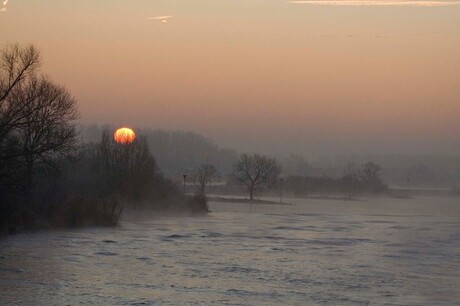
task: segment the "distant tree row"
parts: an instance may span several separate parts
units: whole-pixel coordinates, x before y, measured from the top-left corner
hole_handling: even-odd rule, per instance
[[[170,178],[180,178],[183,174],[203,165],[213,165],[224,176],[232,173],[233,165],[238,157],[237,152],[226,148],[221,148],[210,139],[196,133],[184,131],[157,130],[146,128],[135,130],[140,135],[146,137],[150,149],[163,173]],[[81,126],[81,134],[82,141],[86,143],[98,142],[104,130],[112,130],[113,126],[105,126],[91,125],[91,126]]]
[[[281,171],[281,167],[276,159],[266,156],[258,154],[252,154],[252,155],[244,153],[240,155],[238,159],[233,166],[233,171],[230,176],[229,180],[243,186],[248,194],[250,200],[254,200],[255,192],[263,188],[269,188],[273,186],[278,182]],[[206,188],[216,182],[221,178],[219,171],[212,165],[204,164],[192,170],[190,177],[190,181],[195,185],[195,196],[200,196],[206,198]]]
[[[375,163],[369,162],[359,166],[350,162],[346,167],[341,177],[334,177],[324,176],[320,177],[304,176],[292,176],[286,178],[285,183],[286,192],[298,196],[305,196],[315,194],[342,194],[349,198],[352,198],[361,193],[370,194],[381,194],[387,191],[388,187],[384,182],[381,176],[381,167]]]
[[[310,176],[288,176],[283,179],[284,191],[293,196],[324,195],[341,194],[351,199],[360,194],[381,194],[388,191],[388,187],[384,182],[381,175],[382,170],[380,166],[372,162],[368,162],[360,166],[352,163],[348,164],[340,177],[336,177],[322,176],[318,177]],[[281,187],[281,174],[282,168],[279,162],[274,158],[259,154],[244,154],[240,155],[238,159],[233,166],[233,171],[227,181],[227,185],[215,190],[225,191],[231,189],[231,185],[238,185],[243,186],[248,195],[250,200],[254,200],[255,193],[265,190],[266,194],[272,194],[276,189],[276,193]],[[213,165],[203,165],[194,169],[191,176],[191,180],[197,188],[197,194],[205,195],[205,188],[209,186],[219,178],[218,172]]]
[[[279,193],[280,188],[284,188],[284,193],[294,196],[305,196],[317,194],[329,195],[336,194],[341,194],[351,199],[360,194],[382,194],[388,191],[388,187],[383,180],[381,174],[382,170],[380,166],[372,162],[368,162],[360,166],[353,163],[349,163],[344,170],[342,175],[338,177],[322,176],[317,177],[313,176],[306,176],[294,175],[281,177],[282,167],[280,163],[274,158],[259,154],[241,154],[233,166],[233,171],[227,181],[227,185],[214,190],[222,192],[235,190],[231,186],[238,185],[243,186],[248,194],[250,200],[254,200],[255,193],[263,191],[267,194]],[[294,156],[296,160],[301,161],[301,164],[307,164],[304,159]]]

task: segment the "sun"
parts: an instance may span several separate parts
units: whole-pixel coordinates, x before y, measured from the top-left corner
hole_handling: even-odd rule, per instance
[[[122,144],[127,144],[131,143],[135,140],[136,136],[133,130],[129,128],[124,127],[116,130],[114,134],[114,139],[117,143]]]

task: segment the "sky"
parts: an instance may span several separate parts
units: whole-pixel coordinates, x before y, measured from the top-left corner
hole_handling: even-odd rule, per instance
[[[295,153],[310,155],[353,153],[393,153],[460,154],[460,1],[329,0],[324,1],[240,0],[145,0],[125,1],[115,0],[81,1],[59,0],[7,0],[0,4],[0,48],[8,43],[35,44],[41,52],[43,60],[42,70],[55,81],[66,86],[78,100],[82,124],[100,123],[168,129],[183,129],[201,133],[216,140],[220,145],[246,151],[274,154]]]

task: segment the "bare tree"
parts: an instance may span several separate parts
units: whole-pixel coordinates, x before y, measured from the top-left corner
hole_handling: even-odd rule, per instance
[[[276,159],[257,154],[252,155],[242,154],[234,167],[233,177],[241,184],[247,187],[249,192],[250,200],[253,200],[254,192],[256,189],[262,186],[269,186],[276,183],[281,172],[281,168]]]
[[[37,74],[40,56],[37,50],[32,46],[22,48],[17,45],[9,45],[0,52],[0,173],[3,177],[11,177],[11,171],[15,172],[16,177],[22,169],[26,177],[26,188],[36,167],[42,166],[55,168],[57,160],[61,157],[69,155],[75,147],[77,140],[77,133],[75,122],[78,117],[76,101],[64,87],[55,84],[47,78]]]
[[[23,117],[18,113],[21,109],[13,105],[9,98],[10,98],[12,92],[15,88],[19,87],[28,80],[31,76],[35,75],[36,71],[40,64],[40,57],[38,52],[32,45],[22,48],[19,45],[16,44],[12,45],[8,45],[2,50],[0,50],[0,146],[4,145],[5,139],[10,132],[15,128],[19,127],[24,124]]]
[[[387,187],[384,182],[380,174],[382,169],[379,165],[372,162],[369,162],[361,166],[360,177],[362,182],[364,186],[369,192],[376,193],[384,191]]]
[[[4,102],[9,95],[13,88],[20,84],[30,76],[33,75],[40,64],[40,55],[36,48],[32,45],[25,47],[21,47],[17,44],[10,44],[0,51],[0,106],[2,106]]]
[[[219,173],[217,169],[212,165],[210,165],[204,164],[199,167],[195,168],[192,172],[191,177],[190,175],[191,180],[196,187],[197,189],[197,193],[203,196],[205,196],[205,188],[210,185],[215,181],[219,179]]]
[[[341,179],[342,180],[342,184],[343,192],[347,194],[348,198],[351,199],[360,191],[361,184],[360,179],[360,171],[356,165],[356,164],[350,162],[347,165],[343,175]]]
[[[78,119],[78,114],[76,102],[67,90],[63,87],[53,83],[45,77],[33,77],[26,83],[16,87],[11,93],[10,101],[11,103],[10,109],[17,114],[21,122],[20,127],[15,129],[13,134],[18,139],[18,143],[22,157],[25,163],[26,173],[31,174],[35,166],[44,165],[55,167],[55,161],[61,157],[68,157],[75,149],[77,142],[77,130],[74,122]]]

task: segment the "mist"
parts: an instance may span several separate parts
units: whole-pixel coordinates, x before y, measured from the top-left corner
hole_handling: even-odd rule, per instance
[[[0,305],[8,305],[382,305],[452,305],[460,303],[458,257],[460,249],[460,124],[460,0],[379,1],[195,0],[148,1],[94,0],[25,1],[7,0],[0,3]]]

